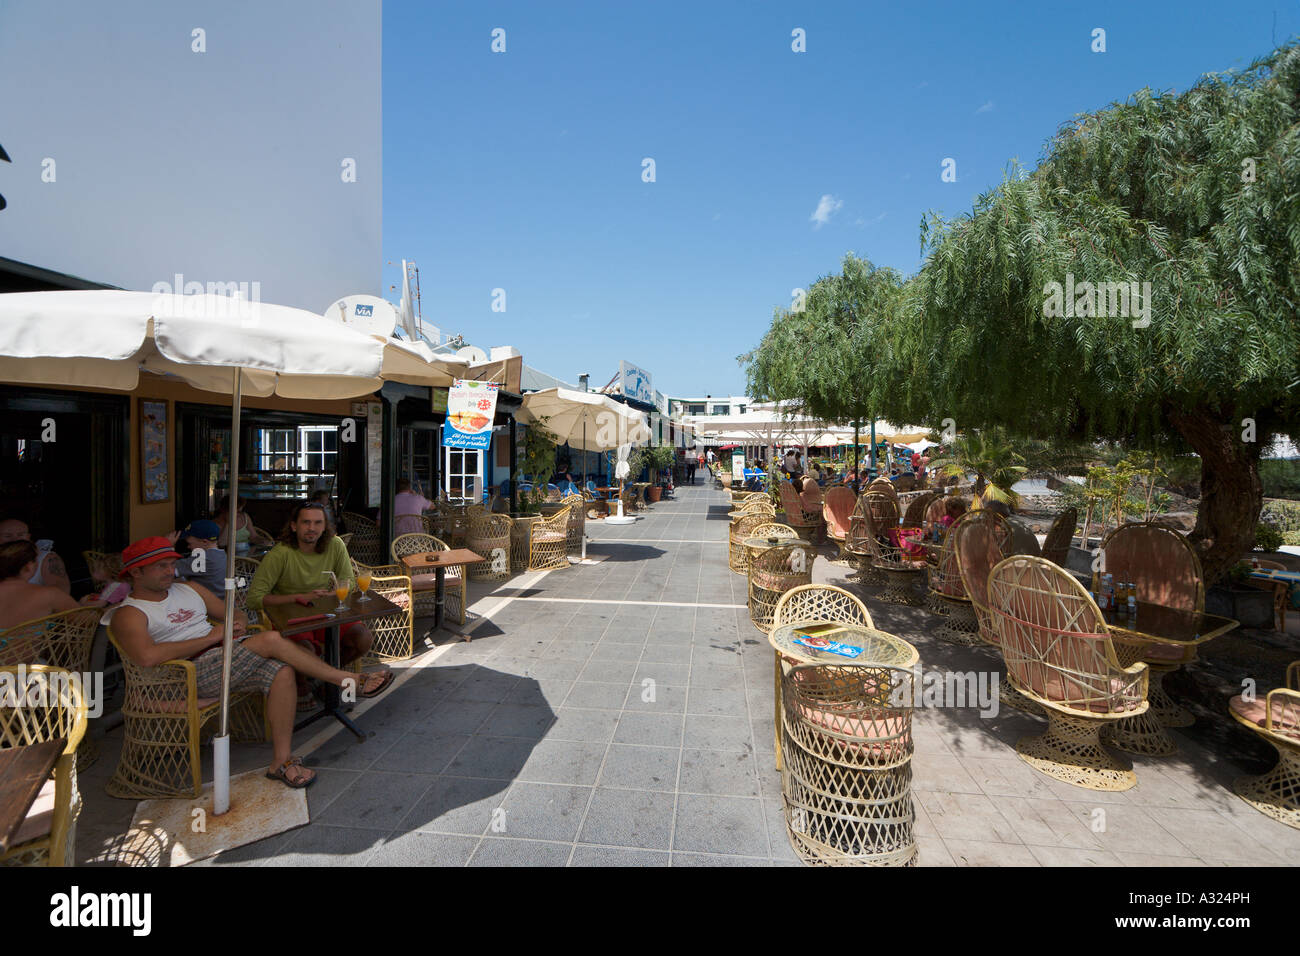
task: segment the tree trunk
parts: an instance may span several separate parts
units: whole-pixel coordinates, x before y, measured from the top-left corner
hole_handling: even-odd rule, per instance
[[[1262,505],[1262,487],[1258,467],[1260,448],[1258,442],[1243,442],[1237,423],[1225,423],[1206,408],[1200,407],[1190,412],[1169,411],[1169,420],[1202,459],[1201,494],[1195,528],[1189,537],[1200,557],[1207,586],[1214,584],[1245,554],[1254,548],[1255,531]]]

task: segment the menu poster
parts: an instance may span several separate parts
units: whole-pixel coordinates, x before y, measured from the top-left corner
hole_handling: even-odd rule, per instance
[[[734,452],[732,458],[732,477],[734,483],[743,483],[745,479],[744,470],[745,459],[743,452]]]
[[[368,405],[368,411],[366,433],[366,453],[368,494],[367,505],[372,508],[381,506],[382,476],[382,423],[383,403],[375,402]]]
[[[479,450],[486,450],[490,447],[497,397],[500,386],[496,383],[465,380],[456,380],[449,392],[446,422],[443,429],[442,445],[446,447]]]
[[[141,502],[145,504],[167,502],[170,498],[169,473],[168,424],[168,402],[140,399],[139,404],[139,414],[141,461]]]

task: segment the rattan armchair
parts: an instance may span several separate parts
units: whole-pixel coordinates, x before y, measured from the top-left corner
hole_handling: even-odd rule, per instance
[[[352,536],[348,549],[351,556],[363,563],[371,565],[377,564],[383,560],[383,555],[378,524],[368,517],[352,512],[342,511],[343,525]]]
[[[123,740],[118,766],[105,788],[110,796],[135,800],[153,797],[198,797],[201,790],[200,738],[203,726],[220,712],[220,698],[198,698],[195,663],[189,660],[174,660],[149,668],[134,665],[115,639],[110,624],[108,636],[122,658],[126,687],[122,706]],[[259,694],[233,693],[230,698],[230,731],[236,741],[259,742],[266,739],[265,698]]]
[[[729,529],[729,568],[736,573],[746,573],[748,566],[748,554],[743,542],[746,538],[754,536],[754,530],[761,526],[775,523],[773,516],[764,512],[745,513],[732,520]]]
[[[890,602],[918,606],[923,601],[915,588],[916,581],[922,580],[928,568],[924,556],[908,553],[908,547],[898,535],[896,504],[887,496],[870,493],[862,497],[868,500],[851,519],[848,549],[859,561],[860,566],[864,571],[868,568],[880,576],[875,580],[882,580],[885,587],[884,599]],[[876,524],[876,514],[882,514],[884,526]],[[864,573],[860,576],[866,582],[872,579]]]
[[[544,517],[530,525],[528,542],[529,556],[528,571],[538,571],[568,568],[567,547],[568,525],[570,508],[562,507],[552,516]]]
[[[478,515],[470,524],[467,547],[488,560],[468,567],[469,576],[477,580],[499,580],[510,578],[510,540],[513,523],[509,515],[499,514]]]
[[[807,864],[846,866],[912,866],[917,860],[911,792],[912,714],[915,696],[913,671],[903,668],[850,663],[842,665],[798,664],[784,673],[781,700],[782,797],[788,838],[799,857]]]
[[[901,526],[907,528],[925,528],[925,519],[931,503],[938,498],[938,494],[934,492],[918,495],[910,501],[902,518]]]
[[[1054,520],[1048,531],[1042,549],[1042,557],[1065,568],[1078,519],[1078,509],[1070,506],[1060,513]]]
[[[0,632],[0,665],[43,664],[67,670],[78,675],[89,675],[92,648],[99,622],[104,612],[102,605],[78,607],[16,625]],[[98,747],[93,737],[88,733],[83,736],[77,756],[77,769],[83,771],[93,764],[98,755]]]
[[[772,628],[775,608],[782,595],[798,586],[811,583],[812,569],[817,555],[809,543],[802,541],[772,547],[751,558],[748,568],[748,602],[751,620],[760,631],[767,634]]]
[[[755,526],[750,533],[748,537],[764,538],[771,537],[797,539],[798,535],[794,529],[787,525],[779,523],[766,523]]]
[[[247,604],[247,591],[260,565],[260,560],[247,557],[236,557],[232,577],[236,580],[235,597],[235,609],[245,612],[248,617],[250,630],[260,630],[265,629],[260,622],[258,612],[249,608]],[[224,594],[217,597],[224,599]]]
[[[1101,612],[1083,586],[1066,571],[1040,557],[1017,555],[1002,560],[990,573],[988,589],[995,631],[1004,655],[1010,685],[1042,706],[1049,721],[1046,734],[1024,737],[1017,744],[1018,755],[1038,771],[1074,786],[1095,790],[1120,791],[1132,788],[1138,780],[1131,768],[1103,748],[1099,735],[1103,725],[1147,710],[1147,666],[1141,662],[1122,668]]]
[[[420,616],[435,614],[436,592],[436,572],[413,573],[400,561],[404,557],[418,553],[453,550],[448,544],[437,538],[422,534],[408,534],[400,536],[393,541],[390,552],[396,564],[372,569],[372,573],[381,577],[403,575],[410,576],[415,600],[415,613]],[[466,621],[466,611],[468,602],[467,577],[464,566],[451,566],[444,570],[444,589],[445,601],[454,598],[458,612],[458,621],[462,626]]]
[[[1204,576],[1199,558],[1186,537],[1174,529],[1152,522],[1125,524],[1111,531],[1102,541],[1101,547],[1104,570],[1113,574],[1116,582],[1133,582],[1137,587],[1139,600],[1190,611],[1203,611],[1205,599]],[[1117,641],[1116,646],[1122,660],[1143,660],[1150,665],[1149,717],[1166,727],[1186,727],[1194,723],[1193,715],[1174,701],[1163,687],[1163,677],[1197,658],[1196,644],[1185,647],[1145,643],[1135,645]]]
[[[977,644],[982,643],[997,646],[997,638],[988,604],[988,578],[992,568],[1005,558],[1013,554],[1014,531],[1005,517],[994,511],[982,509],[963,514],[953,525],[945,542],[951,548],[961,586],[961,594],[968,601],[976,621],[970,640],[957,640],[953,643]]]
[[[43,787],[14,835],[9,849],[0,856],[0,866],[75,866],[75,824],[81,808],[81,799],[78,787],[76,754],[87,729],[87,703],[81,682],[69,670],[43,665],[20,665],[25,673],[26,687],[40,692],[26,694],[21,706],[9,706],[9,702],[0,699],[0,749],[31,745],[64,738],[67,744],[55,764],[51,778]],[[19,666],[0,667],[14,688],[18,688]]]
[[[839,550],[836,563],[848,563],[849,557],[846,544],[850,520],[857,502],[857,496],[850,487],[839,486],[829,488],[825,491],[823,499],[823,518],[828,539],[836,544]]]
[[[564,496],[560,504],[569,508],[568,522],[566,528],[566,548],[569,553],[580,553],[582,546],[582,540],[585,533],[586,501],[581,494],[572,493]]]
[[[795,490],[790,481],[782,481],[779,486],[779,492],[785,517],[785,523],[794,528],[801,538],[810,542],[822,525],[822,517],[820,508],[815,511],[806,511],[801,497]]]
[[[1245,700],[1242,694],[1230,700],[1230,712],[1235,719],[1275,748],[1278,754],[1278,761],[1273,770],[1261,776],[1241,777],[1234,781],[1233,788],[1237,795],[1263,813],[1291,827],[1300,829],[1300,661],[1293,661],[1287,669],[1286,686],[1272,690],[1262,699]]]
[[[373,638],[370,649],[361,665],[377,662],[386,662],[406,660],[414,656],[415,646],[414,624],[415,600],[411,577],[405,574],[389,576],[371,576],[370,592],[397,605],[398,611],[376,618],[370,618],[365,622]]]

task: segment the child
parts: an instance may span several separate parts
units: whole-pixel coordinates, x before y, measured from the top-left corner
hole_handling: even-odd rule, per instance
[[[217,541],[221,532],[216,522],[204,518],[190,522],[182,532],[176,533],[173,539],[181,556],[176,565],[177,577],[182,580],[197,582],[216,595],[224,597],[227,565],[225,551],[219,548]],[[196,549],[201,555],[194,555]]]

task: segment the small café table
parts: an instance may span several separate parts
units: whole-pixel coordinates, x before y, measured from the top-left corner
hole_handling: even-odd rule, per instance
[[[845,631],[836,637],[840,642],[862,647],[863,651],[859,656],[852,658],[795,644],[796,630],[812,625],[807,622],[801,624],[785,624],[774,627],[767,637],[774,650],[774,708],[776,731],[776,767],[781,770],[780,730],[782,717],[781,686],[783,657],[794,663],[813,663],[831,665],[861,664],[911,668],[919,662],[919,653],[913,645],[889,633],[855,624],[836,624]]]
[[[67,739],[59,738],[35,744],[0,749],[0,853],[7,851],[12,840],[23,822],[67,745]]]
[[[370,593],[367,600],[362,601],[360,592],[354,589],[345,602],[346,610],[335,612],[338,602],[334,593],[318,598],[306,606],[294,603],[263,608],[276,630],[286,637],[324,628],[326,632],[324,651],[325,663],[336,668],[340,667],[340,631],[343,626],[395,613],[400,613],[402,609],[382,596]],[[341,689],[333,684],[323,684],[315,690],[324,708],[294,725],[297,731],[326,716],[332,716],[363,741],[366,735],[340,710]]]
[[[1115,721],[1103,731],[1103,741],[1126,752],[1149,756],[1168,756],[1177,752],[1177,744],[1167,731],[1167,727],[1191,726],[1195,718],[1173,700],[1163,688],[1163,677],[1195,659],[1199,645],[1240,626],[1238,621],[1225,617],[1138,601],[1135,621],[1124,609],[1102,610],[1103,617],[1110,632],[1119,663],[1124,668],[1144,659],[1149,666],[1148,709],[1143,713]]]
[[[770,548],[782,546],[803,546],[806,552],[816,553],[811,544],[796,536],[752,536],[742,539],[742,545],[746,548],[747,556],[747,565],[757,556]]]
[[[422,572],[426,573],[432,569],[435,574],[435,607],[434,630],[442,626],[445,614],[445,575],[447,567],[462,566],[483,562],[487,559],[471,550],[464,548],[457,548],[451,550],[413,553],[402,557],[400,561],[412,576]],[[464,641],[470,641],[470,636],[465,634]]]

